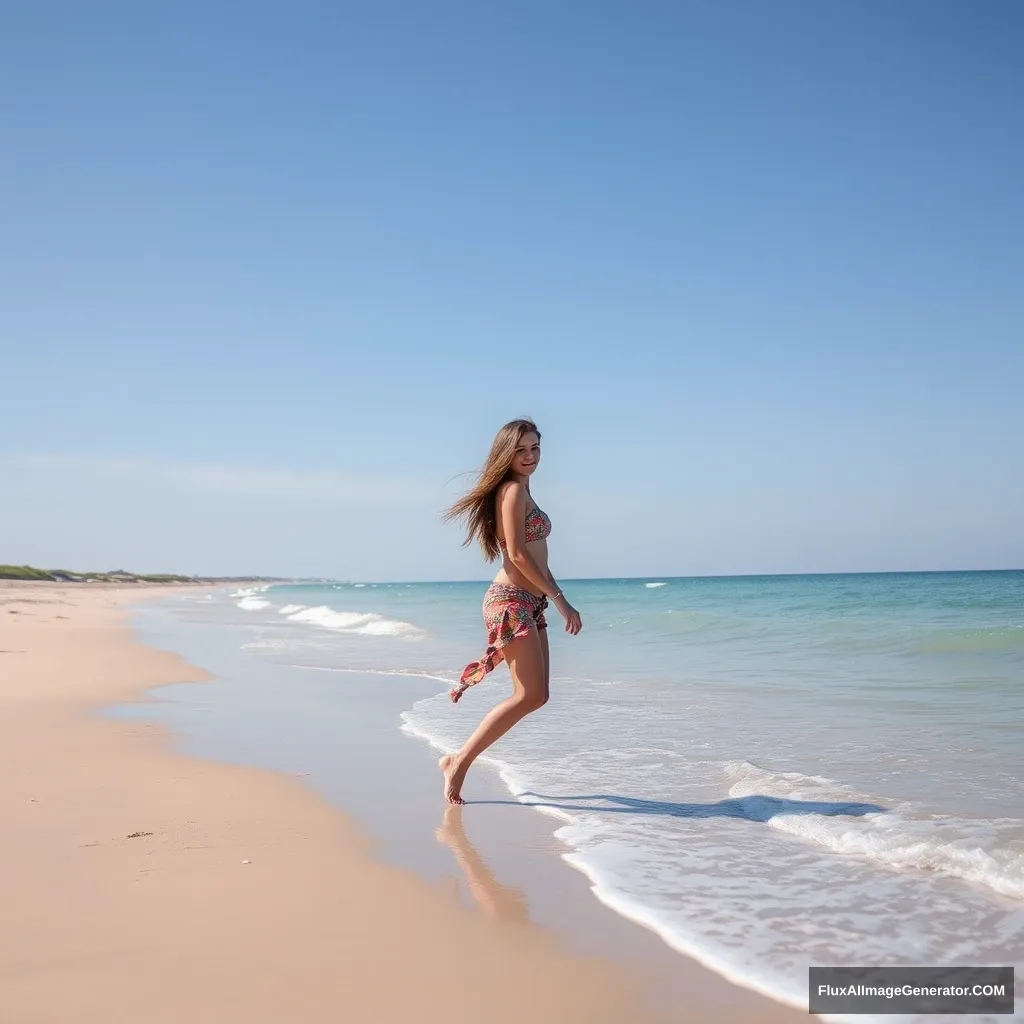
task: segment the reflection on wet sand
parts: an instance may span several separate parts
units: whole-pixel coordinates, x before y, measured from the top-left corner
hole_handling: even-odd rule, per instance
[[[462,821],[463,807],[456,805],[446,807],[442,825],[435,831],[436,839],[451,850],[463,873],[471,896],[481,911],[498,920],[526,923],[529,919],[529,911],[526,899],[522,892],[501,884],[468,838]]]

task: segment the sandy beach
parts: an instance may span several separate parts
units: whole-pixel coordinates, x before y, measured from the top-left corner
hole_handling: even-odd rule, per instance
[[[640,979],[616,962],[578,955],[542,928],[472,911],[447,892],[401,869],[381,863],[350,821],[293,777],[184,757],[171,751],[164,729],[150,723],[111,721],[94,712],[166,682],[201,681],[205,674],[176,657],[138,644],[125,624],[126,608],[142,596],[133,588],[13,585],[0,588],[0,791],[6,811],[0,861],[8,892],[0,933],[0,999],[7,1020],[21,1024],[138,1020],[150,1022],[364,1021],[519,1021],[796,1020],[796,1014],[728,984],[681,957],[680,970],[693,976],[686,1007],[667,1015],[651,1006]]]

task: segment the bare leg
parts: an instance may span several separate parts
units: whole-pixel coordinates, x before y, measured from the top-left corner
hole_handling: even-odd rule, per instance
[[[513,695],[491,709],[457,754],[443,756],[438,763],[445,777],[445,797],[451,804],[463,803],[460,792],[466,773],[474,760],[525,716],[543,706],[548,700],[548,686],[544,650],[547,638],[543,637],[543,645],[537,629],[532,629],[528,635],[514,640],[503,649],[504,658],[509,667],[513,682]]]

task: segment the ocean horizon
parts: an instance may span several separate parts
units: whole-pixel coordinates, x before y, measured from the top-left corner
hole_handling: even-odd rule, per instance
[[[581,582],[586,583],[599,582],[664,580],[668,581],[685,580],[785,579],[802,578],[885,576],[921,576],[982,574],[1005,574],[1024,573],[1024,568],[992,568],[912,569],[890,569],[843,571],[805,571],[762,573],[716,573],[675,575],[663,574],[612,576],[559,576],[560,581],[566,583]],[[227,582],[251,582],[273,586],[301,584],[383,585],[406,584],[436,585],[457,584],[490,584],[492,577],[449,579],[429,579],[341,578],[314,576],[239,576],[226,578]]]

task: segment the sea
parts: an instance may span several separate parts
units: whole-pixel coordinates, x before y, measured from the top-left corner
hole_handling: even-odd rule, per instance
[[[570,637],[556,611],[548,611],[552,667],[551,700],[484,755],[512,797],[543,814],[565,861],[587,877],[595,899],[655,932],[666,944],[739,984],[806,1009],[808,965],[1024,965],[1024,571],[581,580],[562,582],[567,596],[582,614],[584,630]],[[454,751],[511,685],[504,664],[453,706],[446,691],[486,646],[480,608],[487,582],[415,583],[342,582],[250,587],[181,599],[180,615],[238,627],[242,657],[260,666],[322,673],[330,701],[344,711],[347,674],[416,677],[423,684],[389,727],[439,751]],[[473,798],[472,772],[464,795]]]

